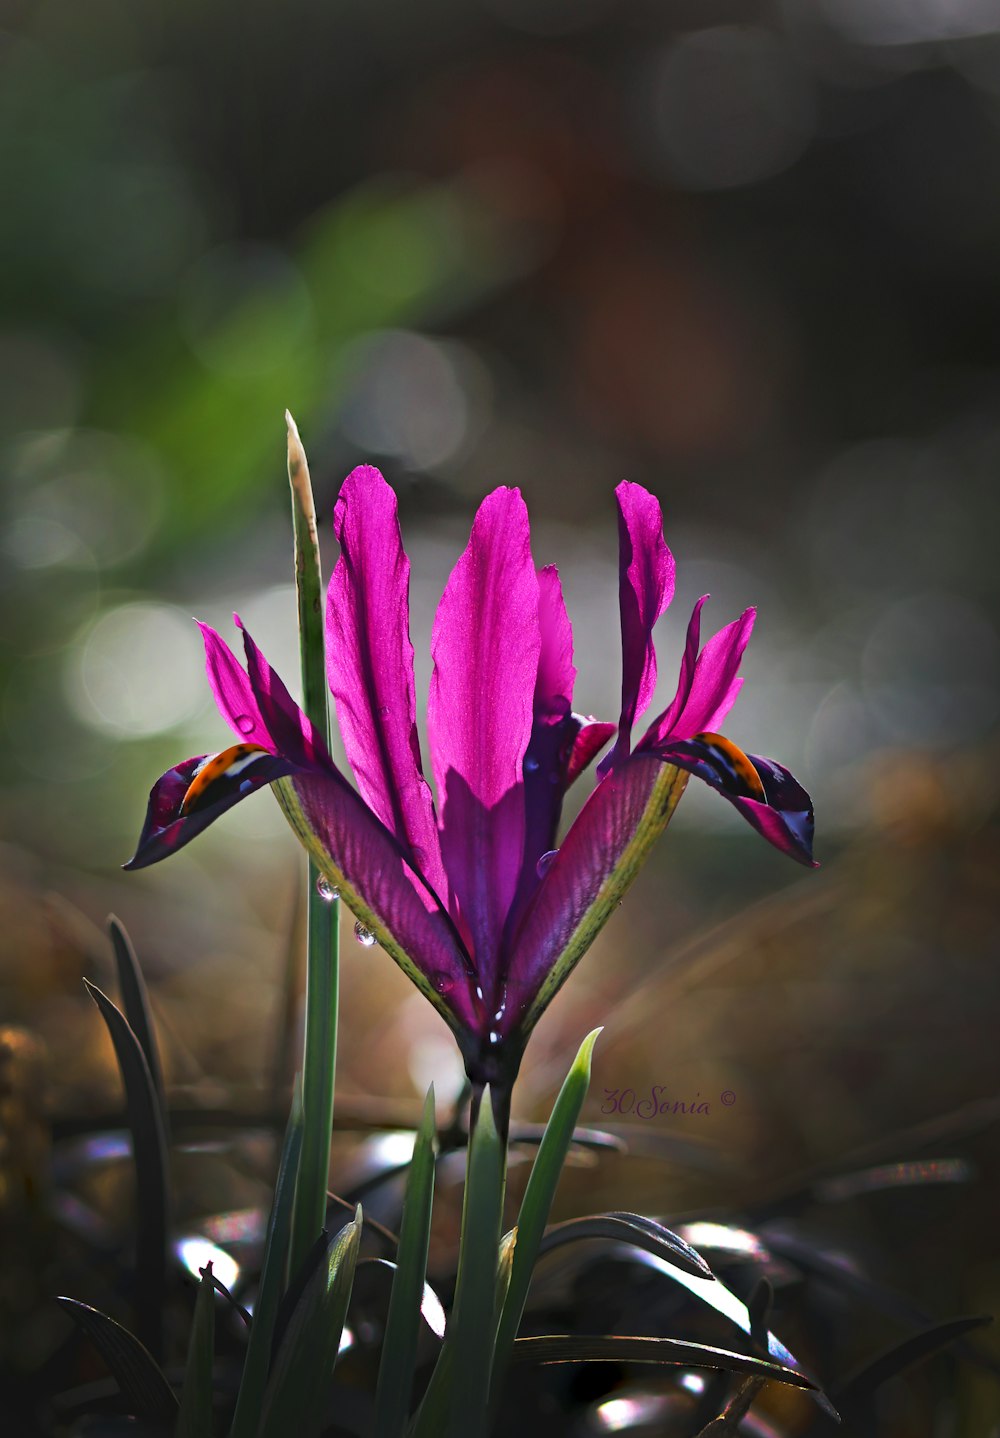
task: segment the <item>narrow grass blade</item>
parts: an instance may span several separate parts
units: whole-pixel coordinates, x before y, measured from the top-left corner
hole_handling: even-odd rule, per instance
[[[141,1045],[124,1016],[104,993],[85,980],[86,986],[100,1011],[111,1036],[126,1095],[127,1118],[132,1137],[136,1184],[136,1230],[135,1309],[138,1334],[156,1358],[162,1353],[163,1315],[166,1288],[168,1216],[169,1212],[166,1141],[155,1087]]]
[[[181,1401],[175,1429],[175,1438],[212,1438],[214,1334],[215,1318],[215,1291],[211,1262],[201,1272],[202,1276],[197,1296],[193,1323],[190,1335]]]
[[[102,1312],[69,1297],[58,1297],[57,1301],[79,1327],[92,1341],[130,1404],[135,1415],[155,1426],[173,1425],[178,1411],[177,1400],[167,1380],[148,1350],[130,1331]]]
[[[317,1269],[298,1302],[275,1360],[264,1398],[257,1438],[317,1438],[323,1423],[325,1402],[339,1348],[351,1292],[362,1229],[361,1207],[355,1216],[329,1244],[325,1261]]]
[[[409,1170],[394,1277],[378,1377],[373,1432],[375,1438],[397,1438],[402,1432],[410,1406],[428,1254],[435,1174],[435,1112],[434,1089],[432,1084],[428,1092]]]
[[[451,1387],[450,1438],[479,1438],[486,1430],[489,1389],[495,1341],[495,1297],[502,1210],[504,1169],[503,1148],[496,1130],[490,1088],[486,1086],[470,1142],[455,1301],[449,1328],[449,1341],[455,1353]]]
[[[515,1340],[513,1361],[549,1364],[592,1362],[635,1362],[707,1368],[745,1373],[804,1389],[812,1389],[815,1385],[802,1374],[786,1367],[747,1355],[707,1345],[675,1339],[613,1335],[548,1335]]]
[[[469,1143],[456,1291],[445,1342],[411,1430],[414,1438],[441,1438],[445,1432],[453,1438],[481,1438],[486,1433],[489,1381],[496,1328],[495,1302],[504,1177],[504,1153],[494,1120],[489,1087],[483,1093]]]
[[[125,1016],[143,1051],[158,1100],[164,1131],[169,1141],[169,1120],[161,1062],[152,1019],[147,987],[134,948],[124,927],[114,914],[108,916],[107,924],[114,953],[119,989]]]
[[[324,1226],[333,1110],[339,995],[339,899],[319,892],[320,872],[311,858],[308,867],[308,922],[303,1069],[303,1140],[293,1219],[291,1259],[293,1271],[301,1263]],[[286,411],[288,473],[291,490],[303,706],[316,731],[328,743],[329,725],[321,563],[314,501],[307,459],[293,417]]]
[[[310,859],[308,866],[308,924],[304,1046],[303,1053],[303,1136],[293,1215],[291,1259],[292,1272],[300,1265],[325,1224],[334,1097],[339,991],[339,898],[325,899],[318,890],[319,870]]]
[[[241,1382],[231,1429],[231,1438],[253,1438],[259,1420],[260,1406],[266,1384],[276,1317],[284,1286],[289,1249],[295,1182],[302,1142],[302,1110],[300,1085],[296,1082],[285,1136],[266,1237],[261,1277]]]
[[[315,505],[307,459],[296,424],[290,413],[286,410],[288,475],[291,491],[303,702],[306,714],[326,742],[329,737],[322,576]]]
[[[533,1272],[554,1196],[577,1121],[589,1087],[593,1049],[601,1028],[591,1032],[583,1041],[559,1093],[536,1156],[522,1202],[517,1224],[517,1242],[512,1257],[510,1279],[498,1327],[493,1363],[492,1382],[494,1399],[498,1395],[521,1320]]]
[[[438,1295],[429,1283],[424,1281],[420,1303],[420,1316],[430,1332],[439,1340],[443,1340],[446,1332],[446,1317],[444,1308]],[[370,1257],[358,1260],[356,1275],[357,1284],[357,1273],[367,1268],[382,1270],[394,1276],[398,1265],[390,1260],[379,1257]]]
[[[948,1320],[934,1325],[908,1337],[867,1363],[834,1389],[833,1394],[839,1407],[851,1412],[885,1382],[910,1367],[921,1362],[947,1345],[971,1332],[992,1322],[992,1315],[978,1315]]]
[[[742,1423],[754,1401],[764,1386],[765,1379],[751,1377],[743,1380],[736,1391],[728,1400],[723,1411],[698,1433],[697,1438],[739,1438]]]
[[[546,1253],[567,1243],[596,1238],[623,1242],[655,1254],[692,1276],[714,1281],[714,1274],[701,1256],[682,1239],[654,1220],[641,1215],[625,1212],[612,1212],[605,1214],[587,1216],[555,1225],[547,1230],[539,1246],[539,1254]]]

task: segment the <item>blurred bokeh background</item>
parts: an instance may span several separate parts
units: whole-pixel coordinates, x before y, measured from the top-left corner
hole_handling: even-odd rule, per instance
[[[117,1076],[80,978],[107,965],[95,927],[112,908],[128,922],[153,986],[171,1084],[194,1103],[245,1102],[270,1091],[296,1011],[285,958],[301,880],[301,857],[269,797],[254,799],[162,869],[124,876],[151,781],[174,760],[227,742],[207,692],[192,614],[224,627],[235,608],[289,682],[296,671],[283,409],[297,415],[326,521],[342,476],[361,459],[378,463],[398,490],[411,562],[418,696],[427,693],[429,623],[479,496],[498,483],[521,485],[533,516],[536,560],[559,564],[577,637],[578,709],[613,718],[619,681],[614,484],[627,476],[657,492],[678,566],[678,599],[660,627],[661,695],[670,698],[690,602],[708,590],[716,628],[753,602],[760,611],[731,737],[788,765],[815,796],[820,873],[803,877],[694,784],[642,881],[538,1031],[520,1092],[523,1113],[541,1113],[585,1027],[606,1021],[589,1118],[599,1120],[605,1086],[710,1100],[710,1113],[638,1126],[680,1146],[652,1170],[618,1159],[599,1170],[608,1205],[670,1212],[739,1207],[841,1162],[973,1152],[975,1181],[934,1185],[851,1218],[875,1262],[937,1315],[986,1307],[1000,1289],[997,1240],[985,1236],[998,1185],[990,1103],[997,1091],[996,722],[1000,706],[997,549],[1000,459],[1000,10],[989,0],[355,0],[195,4],[188,0],[10,0],[0,30],[0,730],[3,744],[0,1017],[47,1046],[44,1112],[62,1118],[115,1107]],[[342,1094],[413,1104],[432,1076],[446,1099],[459,1082],[448,1033],[383,956],[345,940]],[[188,1210],[226,1205],[203,1181]]]

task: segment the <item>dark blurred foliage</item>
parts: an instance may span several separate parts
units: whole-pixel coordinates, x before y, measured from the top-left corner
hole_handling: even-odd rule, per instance
[[[536,559],[559,562],[577,635],[578,708],[611,717],[618,683],[614,483],[627,476],[657,491],[678,563],[678,599],[661,627],[661,692],[669,698],[690,601],[708,589],[719,625],[753,601],[761,613],[730,735],[789,764],[817,799],[819,874],[802,879],[695,785],[645,876],[538,1033],[521,1088],[521,1111],[540,1117],[585,1027],[604,1020],[589,1118],[598,1123],[604,1088],[709,1098],[711,1114],[627,1121],[634,1151],[589,1169],[564,1202],[677,1213],[782,1215],[938,1317],[997,1308],[995,1097],[998,637],[996,628],[1000,369],[1000,21],[990,0],[363,0],[275,5],[62,0],[7,5],[0,23],[0,544],[3,921],[0,1202],[19,1236],[4,1285],[4,1340],[19,1371],[45,1364],[60,1331],[45,1302],[82,1264],[53,1273],[41,1219],[51,1117],[70,1127],[119,1104],[110,1053],[79,979],[109,963],[94,925],[112,907],[126,917],[150,975],[176,1102],[269,1114],[285,1086],[298,997],[284,966],[301,862],[273,804],[256,799],[161,871],[120,877],[153,778],[173,760],[226,742],[204,686],[191,612],[222,625],[235,606],[287,678],[296,672],[282,410],[296,413],[327,517],[341,477],[361,458],[379,463],[399,490],[412,576],[418,694],[426,691],[432,611],[478,496],[498,482],[522,485],[536,522]],[[432,1076],[447,1097],[455,1072],[450,1038],[384,958],[347,944],[341,1095],[411,1107]],[[182,1155],[182,1219],[264,1200],[269,1149],[255,1155]],[[814,1186],[835,1170],[923,1158],[967,1159],[974,1176],[819,1203]],[[986,1433],[1000,1410],[994,1379],[937,1359],[922,1379],[952,1412],[950,1433]],[[121,1223],[128,1170],[110,1161],[87,1179],[87,1209]],[[931,1407],[909,1396],[885,1407],[885,1432],[931,1433]],[[867,1313],[854,1348],[835,1343],[838,1372],[896,1334]]]

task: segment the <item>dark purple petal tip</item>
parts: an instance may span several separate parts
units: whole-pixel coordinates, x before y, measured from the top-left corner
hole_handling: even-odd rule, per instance
[[[167,857],[184,846],[233,806],[267,784],[292,772],[294,767],[286,761],[251,745],[239,745],[216,756],[195,756],[185,760],[163,774],[150,791],[146,816],[135,854],[122,868],[131,871],[145,868]]]
[[[808,867],[819,867],[812,854],[814,822],[813,807],[809,796],[788,770],[773,760],[743,753],[734,743],[717,734],[706,733],[689,740],[668,742],[655,748],[654,752],[661,758],[701,779],[719,791],[765,839],[785,854]]]

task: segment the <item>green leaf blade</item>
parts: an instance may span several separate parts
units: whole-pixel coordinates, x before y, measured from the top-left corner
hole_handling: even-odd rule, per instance
[[[397,1438],[403,1430],[411,1399],[432,1216],[435,1169],[435,1120],[434,1089],[432,1084],[427,1095],[408,1175],[398,1250],[377,1385],[373,1438]]]
[[[300,1085],[297,1081],[285,1136],[265,1244],[261,1277],[243,1372],[229,1438],[253,1438],[258,1422],[270,1364],[271,1346],[277,1314],[283,1290],[289,1252],[295,1185],[301,1151],[303,1122]]]
[[[593,1049],[600,1032],[599,1028],[591,1032],[583,1041],[559,1093],[536,1156],[522,1202],[517,1225],[517,1238],[511,1261],[510,1277],[498,1327],[492,1373],[492,1388],[495,1401],[510,1359],[554,1196],[577,1121],[589,1088]]]
[[[354,1218],[329,1243],[326,1259],[316,1269],[302,1294],[288,1323],[265,1392],[257,1438],[316,1438],[322,1428],[324,1403],[339,1349],[352,1288],[362,1230],[362,1213],[359,1205]]]
[[[212,1276],[212,1267],[210,1262],[203,1270],[196,1300],[194,1319],[190,1336],[181,1401],[175,1429],[175,1438],[212,1438],[215,1287]]]
[[[161,1354],[163,1337],[163,1313],[166,1291],[167,1249],[170,1204],[166,1140],[158,1097],[142,1047],[124,1015],[99,988],[85,980],[85,986],[101,1013],[112,1040],[126,1096],[127,1119],[132,1138],[137,1193],[136,1242],[136,1319],[139,1336],[155,1358]]]

